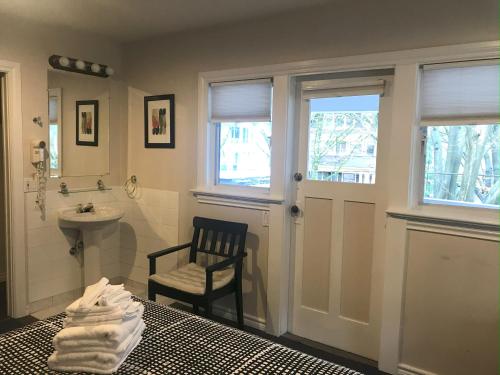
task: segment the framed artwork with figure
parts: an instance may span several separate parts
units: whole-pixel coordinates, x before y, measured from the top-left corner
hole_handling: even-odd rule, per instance
[[[148,96],[144,97],[144,110],[145,132],[145,148],[175,148],[175,97],[173,93],[168,95],[164,95]]]
[[[99,104],[97,100],[84,100],[82,101],[76,101],[76,145],[85,146],[98,146],[98,137],[99,123],[98,119],[99,115]]]

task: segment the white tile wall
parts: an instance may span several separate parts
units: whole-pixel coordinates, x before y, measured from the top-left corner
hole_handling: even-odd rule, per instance
[[[179,197],[177,192],[145,188],[141,188],[137,196],[133,199],[126,198],[121,201],[126,214],[120,222],[121,276],[126,279],[145,284],[147,281],[149,265],[146,254],[178,244],[178,227]],[[157,265],[158,272],[164,272],[177,266],[177,255],[170,255],[159,259]]]
[[[74,206],[79,203],[104,204],[124,208],[125,215],[120,222],[106,228],[103,236],[101,262],[103,274],[110,279],[122,278],[132,280],[137,283],[146,284],[148,273],[147,253],[178,244],[178,193],[155,189],[141,188],[136,198],[130,199],[120,186],[114,186],[112,190],[76,193],[64,196],[54,191],[47,191],[45,219],[41,217],[40,210],[35,207],[35,193],[25,193],[25,202],[27,233],[28,283],[28,298],[33,309],[51,306],[54,302],[62,303],[61,299],[70,298],[79,293],[82,287],[82,258],[70,255],[69,250],[74,244],[78,231],[58,228],[57,211],[62,208]],[[158,271],[165,271],[178,265],[176,255],[163,258],[158,264]]]

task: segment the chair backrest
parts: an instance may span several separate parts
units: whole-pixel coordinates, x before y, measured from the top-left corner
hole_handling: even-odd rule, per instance
[[[230,257],[244,253],[245,247],[246,236],[248,225],[243,223],[232,222],[200,217],[194,217],[193,221],[194,231],[190,255],[190,262],[195,262],[197,252],[200,252],[223,257]]]

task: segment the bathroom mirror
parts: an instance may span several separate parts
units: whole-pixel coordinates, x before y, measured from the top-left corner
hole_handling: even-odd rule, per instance
[[[109,138],[110,116],[110,79],[53,70],[48,70],[49,145],[49,155],[50,177],[89,176],[100,176],[109,174]]]

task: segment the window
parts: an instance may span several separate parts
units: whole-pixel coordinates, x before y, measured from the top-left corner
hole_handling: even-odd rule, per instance
[[[376,157],[374,142],[377,142],[378,130],[379,95],[356,95],[354,92],[352,96],[338,96],[315,98],[311,98],[309,102],[309,122],[308,179],[313,180],[371,184],[375,183]],[[371,141],[371,147],[367,153],[363,145]],[[374,178],[359,178],[365,174]]]
[[[62,174],[61,155],[62,147],[61,149],[62,139],[62,110],[61,106],[62,94],[62,90],[59,88],[55,89],[49,89],[49,165],[50,177],[60,177]]]
[[[346,153],[346,142],[342,141],[336,143],[336,154],[337,154],[341,155]]]
[[[215,183],[219,185],[233,185],[266,188],[270,188],[271,151],[271,137],[272,133],[271,114],[271,106],[272,90],[271,79],[260,80],[229,82],[210,84],[211,106],[211,125],[215,126],[216,136],[216,158],[218,162],[215,166]]]
[[[236,124],[235,126],[231,126],[231,136],[232,140],[236,142],[238,140],[239,140],[240,129]]]
[[[248,143],[248,128],[243,128],[242,131],[243,131],[242,134],[242,143]]]
[[[500,204],[500,146],[499,73],[498,60],[456,64],[439,64],[424,66],[422,72],[421,107],[421,128],[423,147],[423,166],[422,197],[424,203],[497,208]]]

